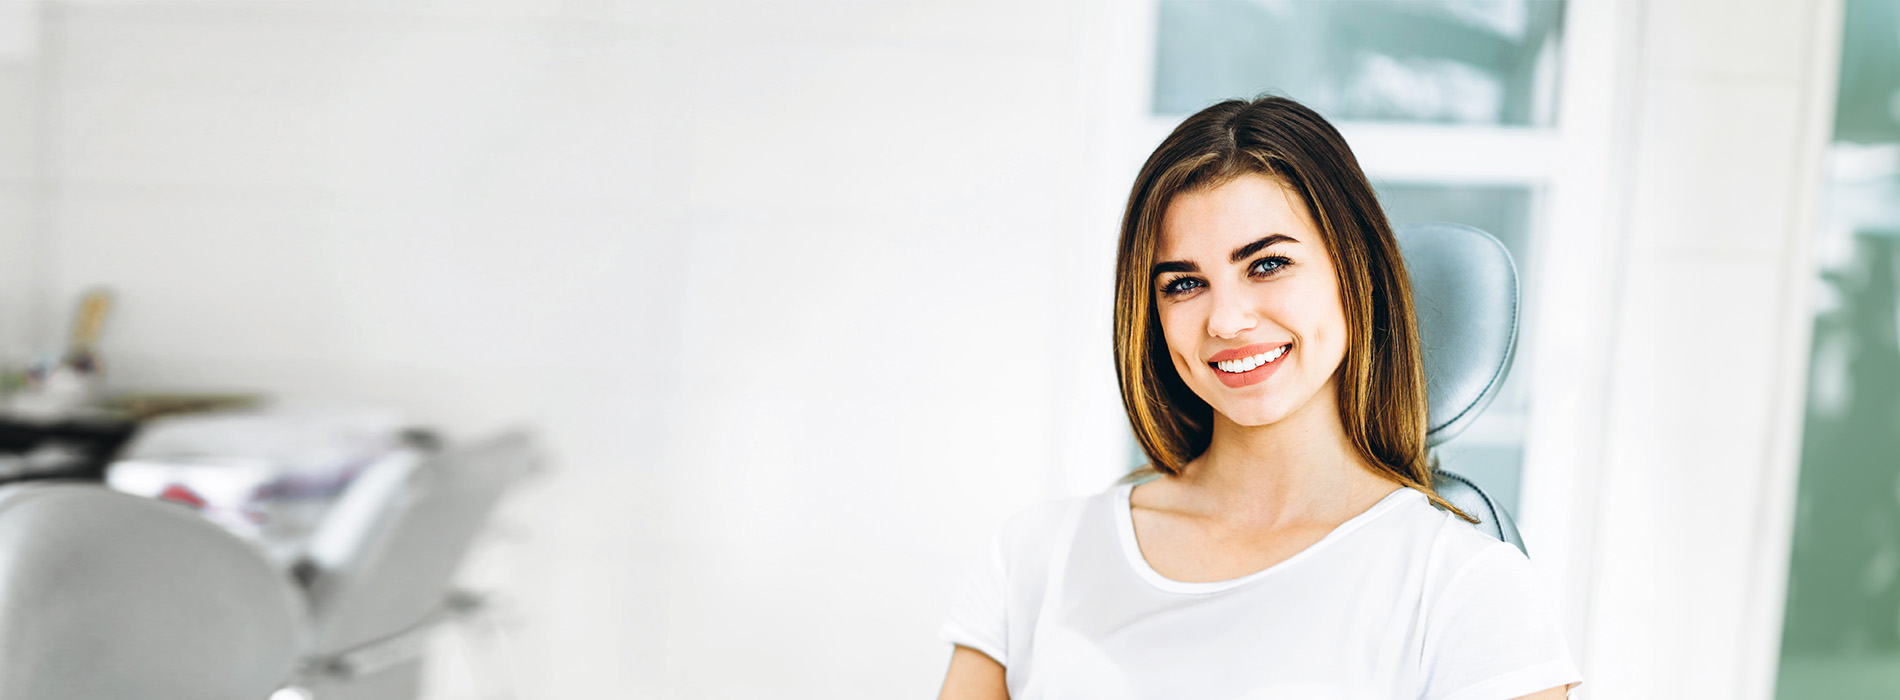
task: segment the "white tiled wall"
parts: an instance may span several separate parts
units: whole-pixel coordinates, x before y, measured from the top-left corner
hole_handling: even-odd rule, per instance
[[[33,351],[31,335],[38,290],[35,266],[37,236],[36,231],[40,200],[37,176],[37,65],[35,57],[23,50],[30,30],[18,25],[38,26],[33,16],[24,11],[24,3],[7,4],[0,1],[0,45],[12,41],[12,51],[0,46],[0,367],[28,361]]]
[[[38,17],[41,0],[0,0],[0,62],[10,63],[30,61],[38,49]]]
[[[968,565],[1006,514],[1068,482],[1104,485],[1126,464],[1112,385],[1107,323],[1113,229],[1104,229],[1086,142],[1096,109],[1079,82],[1088,5],[1062,0],[975,3],[239,2],[62,2],[46,8],[46,274],[54,300],[109,282],[122,296],[104,350],[121,387],[242,388],[383,400],[466,433],[521,419],[542,426],[557,455],[556,473],[517,501],[475,575],[510,590],[524,697],[812,698],[929,696],[949,655],[933,630]],[[444,664],[436,695],[475,697],[467,665]]]

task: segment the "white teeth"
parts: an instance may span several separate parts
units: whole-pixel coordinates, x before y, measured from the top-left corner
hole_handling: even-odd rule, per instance
[[[1250,357],[1214,363],[1220,370],[1231,373],[1239,373],[1249,371],[1269,362],[1276,360],[1283,354],[1289,346],[1283,345],[1270,351]]]

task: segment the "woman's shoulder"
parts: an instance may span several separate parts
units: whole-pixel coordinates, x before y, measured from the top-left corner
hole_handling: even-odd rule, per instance
[[[1005,519],[995,535],[995,545],[1004,558],[1013,565],[1044,561],[1065,547],[1074,537],[1086,513],[1104,513],[1123,486],[1116,486],[1096,493],[1068,496],[1039,501],[1018,510]]]
[[[1115,488],[1101,492],[1048,499],[1021,508],[1004,521],[999,535],[1007,541],[1044,539],[1063,529],[1092,504],[1106,502],[1115,495]]]
[[[1550,584],[1521,550],[1484,532],[1450,512],[1438,511],[1422,498],[1419,505],[1436,513],[1420,583],[1421,659],[1429,669],[1427,697],[1457,696],[1516,697],[1581,680],[1568,651]]]
[[[1410,548],[1424,555],[1428,569],[1447,577],[1461,570],[1473,567],[1529,567],[1529,561],[1515,546],[1495,538],[1454,514],[1437,508],[1420,492],[1406,487],[1407,492],[1386,522],[1388,527],[1408,540]]]
[[[1541,577],[1532,563],[1516,546],[1498,539],[1448,511],[1438,510],[1421,492],[1417,497],[1408,499],[1396,511],[1390,525],[1408,541],[1406,546],[1412,553],[1409,559],[1422,569],[1423,594],[1428,600],[1439,598],[1449,589],[1543,588]]]

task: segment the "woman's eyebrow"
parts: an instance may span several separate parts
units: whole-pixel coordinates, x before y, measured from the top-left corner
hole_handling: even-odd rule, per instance
[[[1299,242],[1290,236],[1276,233],[1267,236],[1236,249],[1230,256],[1230,262],[1237,263],[1267,247],[1276,243],[1285,242]],[[1200,272],[1198,265],[1188,261],[1168,261],[1155,264],[1151,270],[1151,279],[1167,272],[1177,272],[1196,273]]]
[[[1186,261],[1168,261],[1155,264],[1151,270],[1151,280],[1166,272],[1175,272],[1196,273],[1200,271],[1198,267],[1195,263]]]
[[[1230,262],[1237,263],[1271,245],[1281,242],[1289,242],[1298,243],[1296,239],[1284,234],[1274,233],[1234,250],[1230,256]]]

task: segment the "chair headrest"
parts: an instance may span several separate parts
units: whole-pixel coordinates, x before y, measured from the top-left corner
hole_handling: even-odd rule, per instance
[[[1470,226],[1446,223],[1425,223],[1400,226],[1395,232],[1412,284],[1415,312],[1419,323],[1429,406],[1428,443],[1435,447],[1464,430],[1496,395],[1509,369],[1518,333],[1519,301],[1517,274],[1509,252],[1491,235]]]
[[[97,484],[37,482],[0,486],[0,698],[58,698],[74,700],[254,700],[267,696],[291,674],[303,643],[301,606],[288,579],[250,545],[183,506],[116,492]]]
[[[334,653],[403,631],[421,621],[440,606],[450,589],[453,575],[507,489],[539,468],[542,453],[532,433],[518,428],[468,444],[454,445],[420,462],[387,473],[367,472],[352,485],[312,537],[315,571],[307,589],[315,622],[312,648],[319,653]]]

